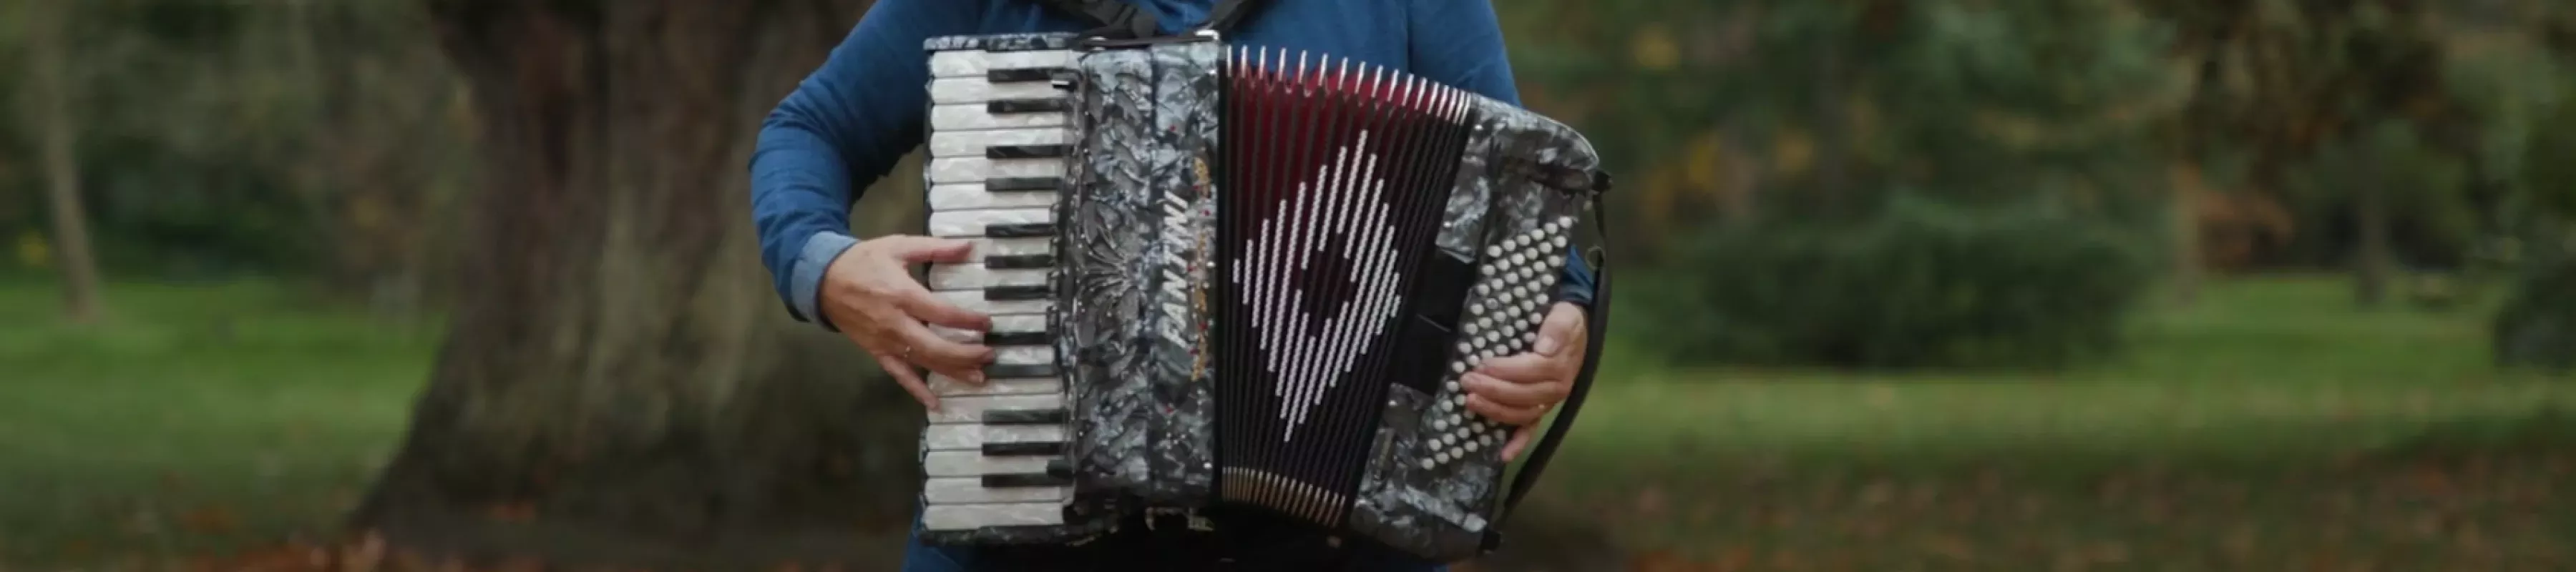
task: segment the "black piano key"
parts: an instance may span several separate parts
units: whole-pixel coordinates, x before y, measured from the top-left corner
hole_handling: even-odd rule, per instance
[[[1051,291],[1051,286],[1031,285],[1014,285],[1010,286],[999,286],[986,289],[984,293],[984,299],[988,301],[1016,301],[1043,300],[1049,298]]]
[[[1052,254],[1029,254],[1027,255],[1011,255],[989,256],[985,259],[986,267],[992,269],[1024,269],[1053,267],[1055,260]]]
[[[1018,346],[1047,345],[1051,343],[1052,339],[1050,332],[1040,331],[1032,332],[988,332],[983,338],[983,345],[990,346]]]
[[[988,113],[999,114],[1066,112],[1069,108],[1068,100],[1062,98],[1045,98],[1041,99],[1014,99],[996,100],[988,102]]]
[[[1064,408],[1049,408],[1044,409],[988,410],[983,413],[982,422],[987,425],[1020,425],[1043,424],[1062,424],[1067,422],[1069,416]]]
[[[984,236],[988,238],[1025,238],[1048,237],[1056,234],[1054,223],[1021,223],[1019,224],[995,224],[986,226]]]
[[[999,145],[987,147],[985,156],[989,159],[1032,159],[1061,158],[1069,155],[1069,146],[1060,144],[1039,144],[1035,145]]]
[[[1045,474],[1051,476],[1059,478],[1068,479],[1072,478],[1073,473],[1069,459],[1065,458],[1055,458],[1047,461],[1045,468]]]
[[[1040,456],[1063,455],[1067,449],[1066,442],[1051,442],[986,443],[982,445],[982,454],[986,456]]]
[[[986,179],[985,190],[989,192],[1056,192],[1064,186],[1063,179],[1057,177],[1001,177]]]
[[[1041,378],[1056,376],[1057,368],[1051,364],[997,364],[988,366],[984,370],[988,379]]]
[[[1068,72],[1065,68],[1042,67],[1032,67],[1030,68],[992,68],[987,71],[987,82],[998,83],[1052,81],[1057,74]]]
[[[1045,474],[990,474],[982,476],[982,486],[990,488],[1019,487],[1043,487],[1066,486],[1071,485],[1071,479]]]

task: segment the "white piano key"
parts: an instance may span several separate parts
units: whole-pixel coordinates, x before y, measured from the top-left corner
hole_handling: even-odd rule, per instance
[[[1044,268],[1016,269],[989,269],[981,264],[956,264],[941,266],[933,266],[929,272],[928,281],[930,290],[977,290],[1003,286],[1044,286],[1052,270]]]
[[[1050,346],[1005,346],[995,348],[995,364],[1004,365],[1039,365],[1056,363],[1056,356],[1054,348]]]
[[[1067,497],[1068,487],[1000,487],[990,488],[983,486],[980,478],[971,476],[959,478],[931,478],[925,480],[924,501],[933,504],[983,504],[1006,503],[1061,502]]]
[[[982,77],[952,77],[934,79],[928,87],[932,102],[940,104],[959,103],[976,103],[1006,99],[1057,98],[1069,95],[1069,91],[1056,88],[1052,83],[1042,81],[993,83]]]
[[[1027,224],[1052,222],[1053,210],[1044,208],[1026,209],[990,209],[938,212],[931,213],[927,227],[932,236],[947,238],[984,236],[986,227],[999,224]]]
[[[955,77],[962,76],[983,77],[992,69],[1039,68],[1059,68],[1070,67],[1075,58],[1073,52],[1066,50],[991,52],[968,50],[937,52],[930,55],[929,64],[932,77]]]
[[[995,348],[995,365],[1043,365],[1056,363],[1054,349],[1050,346],[1004,346]],[[980,343],[981,334],[951,329],[937,333],[943,338],[962,343]]]
[[[936,424],[926,427],[923,436],[923,448],[929,451],[958,450],[979,450],[986,443],[1056,442],[1066,440],[1066,427],[1054,425],[986,425],[979,423],[960,423],[956,424]]]
[[[938,291],[932,293],[943,301],[959,308],[996,317],[1018,314],[1041,314],[1053,306],[1050,300],[1013,300],[997,301],[985,300],[983,292],[971,291]]]
[[[1013,332],[1034,332],[1045,331],[1047,327],[1046,318],[1043,314],[1027,314],[1023,315],[991,315],[991,331],[1008,333]],[[947,339],[963,341],[980,340],[984,332],[931,324],[930,329],[936,334]]]
[[[927,381],[932,394],[944,397],[950,396],[1062,394],[1065,389],[1060,378],[991,378],[981,385],[967,384],[940,374],[932,374]]]
[[[984,411],[996,409],[1036,409],[1061,408],[1066,405],[1062,394],[1030,394],[1026,395],[962,396],[946,397],[940,400],[940,410],[926,413],[929,423],[981,423]]]
[[[969,254],[969,262],[980,262],[989,256],[1003,256],[1049,254],[1053,251],[1052,239],[1045,237],[1028,237],[1026,238],[985,238],[967,239],[975,244]]]
[[[925,506],[922,516],[923,528],[930,530],[970,530],[988,526],[1060,525],[1064,523],[1063,516],[1064,505],[1059,502],[1042,502],[1040,503],[932,505]]]
[[[932,211],[1009,208],[1048,207],[1055,205],[1060,195],[1054,192],[988,192],[981,179],[969,183],[932,185],[928,191],[929,207]]]
[[[1066,144],[1069,138],[1069,130],[1061,128],[1041,128],[1035,129],[940,132],[932,133],[929,138],[928,147],[931,157],[985,156],[988,148],[998,146],[1041,145]]]
[[[1063,112],[1017,113],[995,114],[989,113],[985,104],[947,104],[932,106],[930,126],[935,131],[997,129],[1019,129],[1045,127],[1060,127],[1068,124],[1070,114]]]
[[[1064,177],[1066,173],[1066,160],[1059,158],[1009,159],[990,159],[982,157],[953,157],[932,159],[925,170],[930,184],[936,185],[968,183],[981,183],[991,178],[1004,177]]]
[[[935,479],[941,477],[972,477],[990,474],[1018,474],[1043,473],[1049,460],[1061,457],[1041,456],[987,456],[978,451],[933,451],[923,455],[924,474]]]

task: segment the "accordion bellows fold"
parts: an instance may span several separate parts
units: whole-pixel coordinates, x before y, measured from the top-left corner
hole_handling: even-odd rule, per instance
[[[1576,222],[1601,191],[1598,157],[1577,131],[1526,110],[1362,62],[1197,39],[1101,48],[1078,46],[1068,34],[938,37],[927,42],[932,72],[927,195],[930,233],[980,242],[973,261],[932,267],[928,280],[943,299],[996,316],[994,332],[942,332],[993,345],[1002,356],[982,388],[933,379],[949,410],[931,416],[924,431],[923,538],[937,544],[1070,543],[1112,530],[1127,516],[1221,506],[1255,508],[1311,523],[1321,530],[1436,560],[1469,558],[1487,543],[1505,482],[1499,451],[1511,429],[1466,411],[1456,378],[1480,360],[1527,350],[1573,244]]]

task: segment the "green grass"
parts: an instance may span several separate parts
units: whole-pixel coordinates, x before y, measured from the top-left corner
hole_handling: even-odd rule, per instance
[[[1786,370],[1674,369],[1616,362],[1530,511],[1515,522],[1602,533],[1610,549],[1744,569],[2335,569],[2366,562],[2381,570],[2576,568],[2576,380],[2500,371],[2489,365],[2479,312],[2355,311],[2340,280],[2286,276],[2215,284],[2201,303],[2142,316],[2131,352],[2120,362],[2066,372],[1864,374]],[[0,521],[0,562],[157,562],[329,530],[393,447],[435,351],[436,329],[316,303],[272,284],[122,285],[111,292],[114,320],[93,328],[62,325],[48,284],[0,281]]]
[[[2060,454],[2100,454],[2117,459],[2160,457],[2279,459],[2284,454],[2332,457],[2421,437],[2425,427],[2488,420],[2515,424],[2552,410],[2576,414],[2576,380],[2497,369],[2488,358],[2484,315],[2396,309],[2357,311],[2340,280],[2289,276],[2218,284],[2200,303],[2149,312],[2134,325],[2130,350],[2112,363],[2056,372],[1865,373],[1801,370],[1663,369],[1622,363],[1595,397],[1600,421],[1588,417],[1572,448],[1627,459],[1636,444],[1665,443],[1741,455],[1803,457],[1838,463],[1883,457],[1912,467],[1945,457],[2037,448]]]
[[[2488,359],[2482,313],[2355,309],[2341,280],[2289,276],[2218,284],[2199,304],[2153,311],[2136,324],[2133,349],[2115,363],[2061,372],[1876,374],[1718,369],[1661,370],[1630,365],[1601,389],[1540,497],[1555,510],[1593,519],[1623,548],[1705,561],[1789,568],[1849,566],[1861,569],[2280,569],[2367,564],[2383,569],[2531,569],[2576,566],[2576,380],[2500,371]]]
[[[434,338],[425,328],[316,305],[281,288],[259,283],[192,286],[122,285],[109,291],[113,317],[99,326],[75,327],[60,322],[55,293],[48,284],[0,283],[0,415],[0,535],[0,561],[116,560],[191,554],[325,530],[359,493],[401,432],[411,397],[424,380]]]

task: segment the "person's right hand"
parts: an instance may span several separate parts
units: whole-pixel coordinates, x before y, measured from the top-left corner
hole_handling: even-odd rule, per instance
[[[926,407],[937,411],[938,401],[916,370],[916,366],[971,384],[983,383],[982,367],[992,360],[993,350],[980,344],[961,343],[939,336],[924,323],[978,332],[990,330],[990,317],[942,302],[908,273],[908,265],[929,262],[961,262],[969,259],[973,242],[916,236],[894,235],[859,242],[843,252],[828,266],[818,294],[822,314],[845,336],[875,357],[879,364]]]

